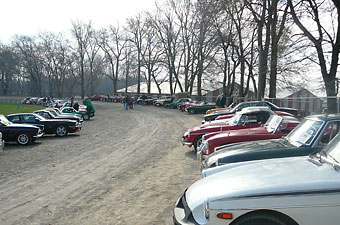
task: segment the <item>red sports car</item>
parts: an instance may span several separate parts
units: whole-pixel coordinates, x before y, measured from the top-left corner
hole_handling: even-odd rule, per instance
[[[269,119],[271,115],[275,113],[268,108],[259,108],[255,109],[245,109],[242,111],[236,113],[230,120],[226,120],[223,124],[206,124],[190,129],[183,135],[182,140],[183,145],[188,145],[189,147],[194,146],[195,150],[201,145],[202,136],[209,133],[216,132],[220,133],[221,132],[233,130],[253,128],[259,127],[265,123]]]
[[[278,139],[285,136],[296,127],[299,123],[299,121],[291,120],[283,120],[283,118],[277,115],[273,115],[265,124],[260,126],[260,127],[248,129],[230,130],[226,132],[217,132],[208,134],[203,136],[202,143],[198,151],[198,154],[201,159],[207,158],[206,157],[216,151],[218,151],[217,147],[222,146],[228,144],[233,144],[241,142],[254,141],[259,140]]]

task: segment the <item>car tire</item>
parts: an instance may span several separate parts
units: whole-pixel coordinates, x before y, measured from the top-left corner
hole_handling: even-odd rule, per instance
[[[174,105],[170,105],[169,107],[170,109],[174,109],[176,107]]]
[[[194,148],[197,153],[198,149],[200,146],[202,142],[202,135],[201,135],[197,137],[196,138],[193,143]]]
[[[66,136],[68,133],[68,131],[67,127],[63,125],[60,125],[56,127],[55,132],[57,136],[62,137]]]
[[[89,114],[85,113],[87,114],[84,114],[83,119],[85,120],[89,120],[90,118]]]
[[[31,134],[30,136],[28,133],[24,132],[19,132],[21,133],[17,134],[16,138],[16,142],[20,145],[25,145],[29,144],[32,140]]]
[[[194,109],[190,109],[189,112],[191,114],[195,114],[196,113]]]
[[[246,216],[242,218],[234,223],[236,225],[289,225],[277,217],[274,216],[261,213],[262,214],[255,214]]]

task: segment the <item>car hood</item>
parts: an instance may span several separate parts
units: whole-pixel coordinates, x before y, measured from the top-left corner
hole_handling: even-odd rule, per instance
[[[209,166],[211,161],[215,162],[218,158],[220,158],[226,157],[236,153],[239,154],[250,152],[254,152],[263,151],[271,149],[278,149],[295,148],[295,146],[291,144],[285,139],[272,139],[268,140],[254,141],[235,144],[231,144],[223,146],[218,147],[218,151],[215,152],[209,156],[206,160]]]
[[[211,202],[228,201],[226,200],[234,201],[240,199],[255,197],[272,196],[278,196],[286,194],[299,193],[305,193],[327,189],[338,189],[340,185],[340,179],[339,172],[336,172],[333,167],[325,163],[320,166],[308,161],[309,156],[303,157],[281,158],[236,163],[230,164],[230,168],[210,176],[204,178],[196,182],[187,189],[186,198],[188,205],[192,210],[201,205],[207,199]],[[239,206],[230,204],[230,209]]]

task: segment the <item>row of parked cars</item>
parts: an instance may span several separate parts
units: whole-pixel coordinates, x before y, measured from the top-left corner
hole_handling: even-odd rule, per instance
[[[8,142],[15,142],[20,145],[26,145],[31,143],[46,134],[53,134],[59,137],[63,137],[71,133],[80,132],[83,121],[90,118],[88,112],[90,111],[93,117],[95,110],[91,102],[83,101],[90,106],[83,105],[81,108],[86,108],[85,111],[79,111],[71,107],[65,107],[60,109],[51,107],[36,111],[32,113],[19,113],[6,115],[0,115],[0,131],[2,138],[1,145],[3,148],[3,141]]]
[[[258,102],[239,103],[234,109],[216,111],[205,116],[203,124],[188,130],[182,137],[183,144],[196,149],[198,158],[201,162],[202,178],[187,188],[178,200],[174,209],[174,224],[220,224],[243,225],[316,225],[323,224],[332,225],[339,224],[340,182],[340,137],[339,133],[340,125],[340,114],[306,116],[301,122],[297,110],[277,107],[273,108],[265,107]]]

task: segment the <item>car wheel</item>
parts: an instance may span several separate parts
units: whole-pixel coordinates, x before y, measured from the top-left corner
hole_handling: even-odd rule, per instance
[[[196,113],[194,109],[190,109],[189,112],[191,114],[195,114]]]
[[[66,126],[62,125],[56,127],[56,131],[55,131],[57,136],[62,137],[67,135],[68,131]]]
[[[170,109],[174,109],[176,107],[174,105],[170,105],[169,107]]]
[[[83,120],[89,120],[90,118],[89,114],[85,113],[87,114],[84,114],[83,118],[85,119]]]
[[[16,142],[21,145],[26,145],[32,141],[32,137],[27,133],[26,132],[22,132],[18,134],[16,138]]]
[[[288,225],[280,219],[276,217],[271,215],[261,214],[256,214],[252,215],[246,216],[235,223],[235,225]]]
[[[193,144],[194,146],[195,151],[197,152],[199,147],[200,147],[200,146],[202,142],[202,135],[199,136],[195,138],[197,139],[195,139]]]

